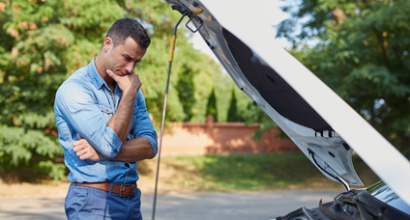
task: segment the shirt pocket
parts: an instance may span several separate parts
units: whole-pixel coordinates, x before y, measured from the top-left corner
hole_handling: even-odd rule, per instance
[[[113,115],[113,110],[111,109],[112,108],[106,105],[100,104],[98,106],[106,121],[107,123],[110,120]]]

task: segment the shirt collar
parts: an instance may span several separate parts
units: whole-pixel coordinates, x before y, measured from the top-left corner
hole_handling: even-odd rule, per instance
[[[91,62],[88,64],[87,68],[87,72],[90,78],[92,83],[96,88],[101,89],[103,85],[107,84],[105,82],[100,75],[97,70],[95,64],[95,58],[93,58]]]

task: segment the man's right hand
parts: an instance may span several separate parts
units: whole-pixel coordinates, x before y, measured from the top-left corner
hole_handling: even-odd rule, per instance
[[[129,92],[132,94],[136,94],[140,88],[142,83],[141,82],[138,75],[133,70],[133,72],[122,76],[118,75],[117,75],[112,71],[108,69],[106,71],[107,75],[108,75],[116,82],[123,93],[127,93]]]
[[[137,95],[136,95],[141,86],[141,83],[138,75],[134,71],[125,75],[117,75],[112,71],[107,69],[106,71],[108,75],[115,81],[123,93],[116,111],[107,124],[110,127],[114,130],[122,142],[123,143],[125,142],[131,128],[132,116],[134,112],[134,105]]]

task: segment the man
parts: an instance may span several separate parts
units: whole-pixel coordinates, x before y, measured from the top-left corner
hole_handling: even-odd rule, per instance
[[[60,143],[64,150],[65,163],[69,170],[68,180],[72,183],[69,188],[65,202],[65,209],[68,219],[142,219],[140,209],[140,199],[141,193],[136,184],[138,178],[136,161],[152,158],[157,154],[157,136],[147,111],[144,97],[140,89],[141,83],[138,75],[134,71],[136,64],[140,62],[145,54],[150,43],[150,39],[145,29],[134,19],[124,18],[116,21],[109,30],[105,38],[100,52],[88,65],[76,71],[61,85],[56,94],[54,108]]]

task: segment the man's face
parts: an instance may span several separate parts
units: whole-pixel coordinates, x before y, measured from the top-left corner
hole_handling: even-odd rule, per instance
[[[134,73],[133,70],[137,63],[141,61],[142,57],[145,55],[146,49],[141,47],[139,44],[130,37],[128,37],[123,44],[118,45],[114,46],[111,39],[111,44],[106,46],[110,48],[107,51],[107,58],[105,68],[109,69],[119,76],[123,76],[132,73]]]

